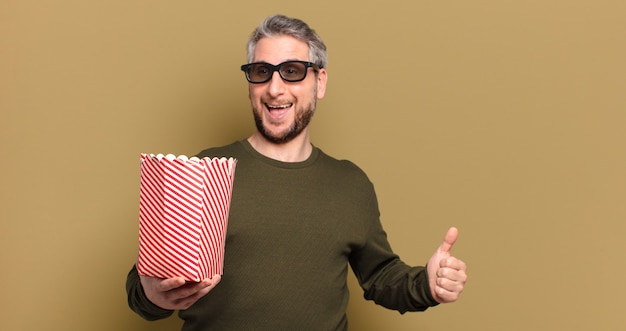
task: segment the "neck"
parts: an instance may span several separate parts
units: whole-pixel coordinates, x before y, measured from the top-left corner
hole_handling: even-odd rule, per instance
[[[297,137],[287,143],[279,144],[272,143],[263,137],[258,131],[248,138],[248,141],[255,150],[265,156],[283,162],[301,162],[306,160],[311,154],[313,149],[309,139],[308,132],[305,130]]]

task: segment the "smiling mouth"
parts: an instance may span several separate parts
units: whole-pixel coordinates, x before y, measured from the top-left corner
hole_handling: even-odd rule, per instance
[[[265,105],[266,107],[269,111],[278,110],[282,110],[290,108],[293,104],[289,103],[290,104],[278,105],[271,105],[266,103]]]
[[[272,123],[282,123],[287,115],[293,107],[293,103],[277,104],[272,105],[265,102],[265,106],[267,110],[267,119]]]

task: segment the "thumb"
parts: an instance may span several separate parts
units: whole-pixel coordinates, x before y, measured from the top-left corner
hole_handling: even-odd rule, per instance
[[[444,240],[441,246],[440,247],[441,252],[446,253],[450,253],[452,247],[456,241],[458,237],[458,230],[456,227],[453,227],[449,228],[444,238]]]

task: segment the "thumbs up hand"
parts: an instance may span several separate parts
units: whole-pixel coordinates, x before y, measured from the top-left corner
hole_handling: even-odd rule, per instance
[[[448,303],[456,301],[463,290],[467,279],[466,268],[466,264],[462,261],[452,256],[450,252],[452,247],[456,241],[458,236],[458,229],[452,227],[447,232],[442,243],[430,259],[427,265],[428,278],[432,296],[438,303]]]

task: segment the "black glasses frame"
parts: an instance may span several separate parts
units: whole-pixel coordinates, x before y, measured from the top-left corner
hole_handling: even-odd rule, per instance
[[[277,65],[273,65],[269,63],[265,62],[257,62],[245,64],[241,66],[241,70],[244,71],[247,81],[253,84],[261,84],[267,82],[272,79],[274,72],[278,71],[279,75],[284,81],[291,82],[297,82],[301,81],[305,79],[307,75],[309,67],[314,69],[316,73],[320,68],[320,66],[312,62],[295,60],[289,60],[281,63]],[[298,79],[290,79],[285,77],[280,69],[284,64],[300,63],[304,65],[305,69],[303,77]],[[260,64],[265,65],[270,71],[266,80],[260,81],[255,81],[251,80],[250,75],[250,70],[254,65],[258,65]]]

